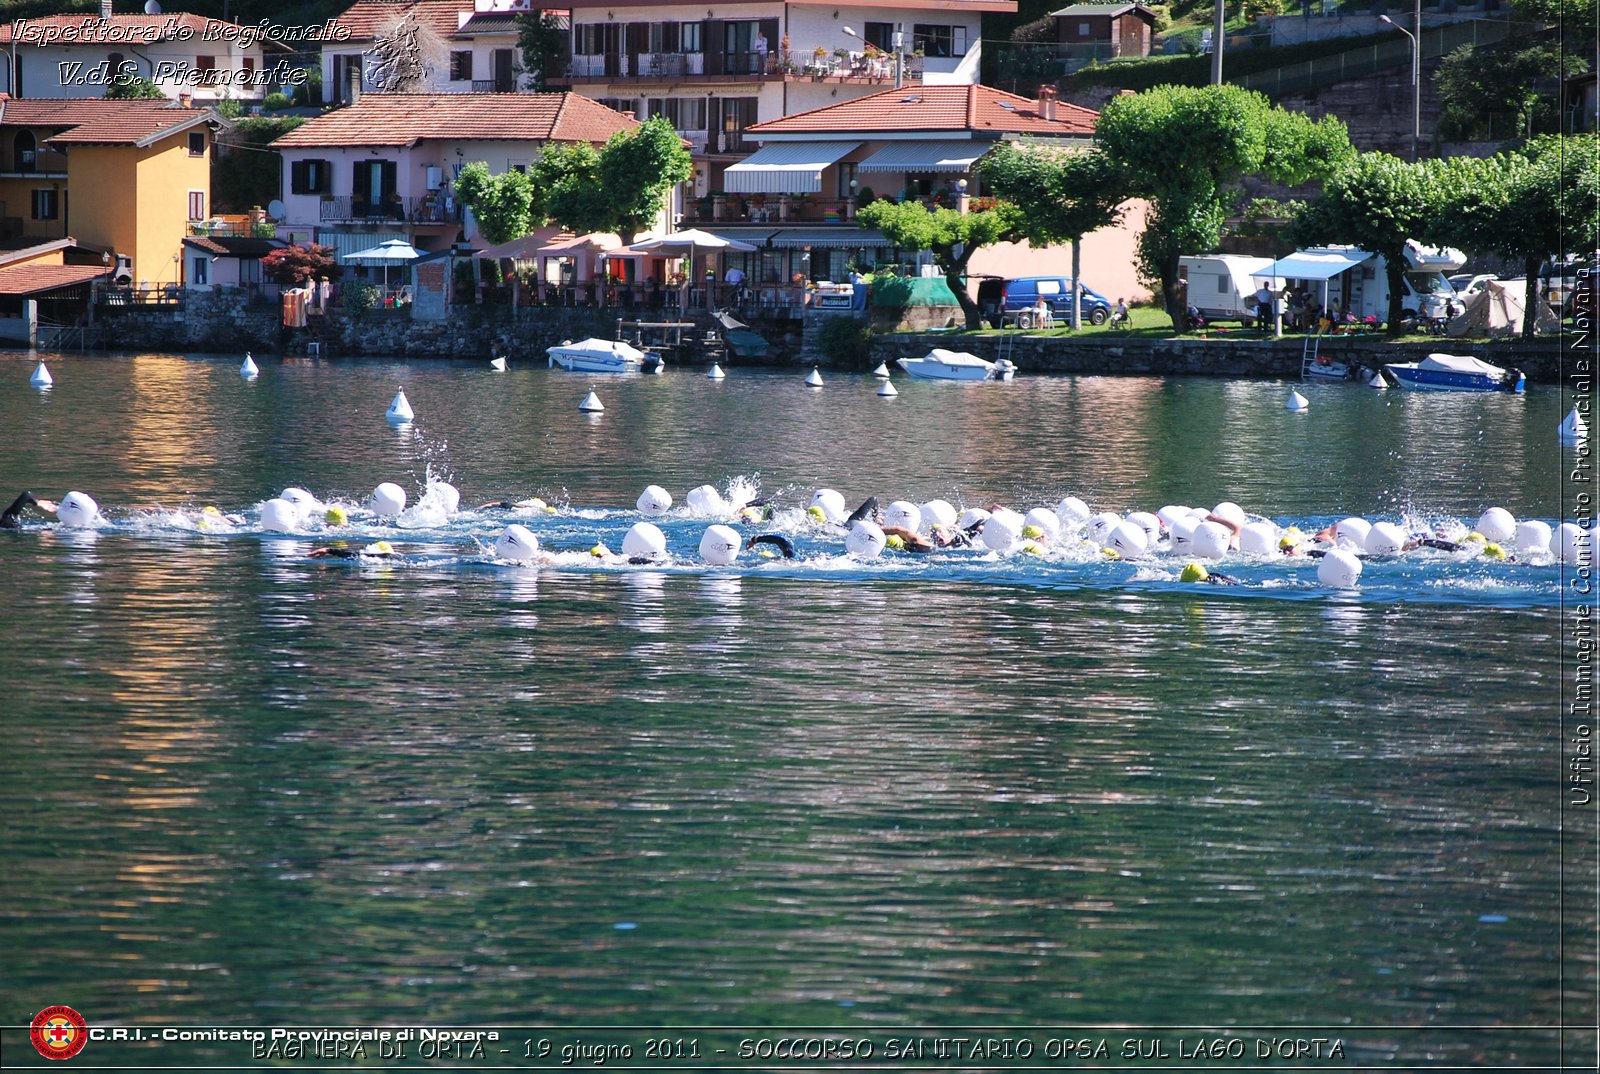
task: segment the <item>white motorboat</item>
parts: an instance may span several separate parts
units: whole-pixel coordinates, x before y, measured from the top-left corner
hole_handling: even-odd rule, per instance
[[[1017,367],[1007,359],[991,362],[969,353],[933,348],[924,358],[901,358],[897,362],[910,376],[920,379],[966,381],[980,381],[987,380],[1010,381]]]
[[[1432,353],[1419,362],[1386,364],[1383,368],[1399,385],[1406,388],[1431,391],[1506,392],[1522,393],[1526,379],[1520,369],[1507,370],[1474,357]]]
[[[624,342],[589,338],[576,342],[568,342],[547,348],[550,368],[560,367],[568,371],[587,373],[627,373],[640,371],[652,356]],[[655,358],[654,363],[659,365],[659,358]]]

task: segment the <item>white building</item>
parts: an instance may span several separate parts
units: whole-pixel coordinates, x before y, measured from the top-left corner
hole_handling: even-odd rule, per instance
[[[321,56],[325,102],[349,102],[352,78],[360,78],[362,93],[393,91],[424,93],[515,92],[529,86],[517,45],[517,16],[538,13],[526,0],[360,0],[331,21],[339,39],[324,43]]]

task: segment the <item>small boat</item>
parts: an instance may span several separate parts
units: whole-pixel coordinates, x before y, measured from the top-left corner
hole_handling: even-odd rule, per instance
[[[1485,392],[1524,392],[1525,380],[1522,371],[1515,369],[1507,370],[1473,357],[1433,353],[1418,362],[1386,364],[1383,369],[1399,386],[1415,390]]]
[[[645,365],[648,358],[654,357],[652,367],[659,366],[659,356],[652,356],[626,343],[592,338],[567,343],[547,348],[550,368],[559,366],[567,371],[589,373],[620,373],[639,372]]]
[[[1017,367],[1006,358],[992,363],[969,353],[934,348],[924,358],[901,358],[897,362],[912,378],[936,380],[979,381],[987,380],[1010,381]]]

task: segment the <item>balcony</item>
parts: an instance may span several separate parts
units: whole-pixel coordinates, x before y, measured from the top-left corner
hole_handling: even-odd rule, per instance
[[[459,208],[447,208],[443,197],[437,193],[417,197],[403,198],[396,196],[381,205],[372,205],[365,197],[347,196],[324,197],[320,202],[319,222],[323,224],[370,224],[375,225],[401,223],[424,224],[456,224],[461,220]]]
[[[20,150],[13,153],[9,170],[0,172],[0,176],[11,178],[61,179],[67,176],[67,159],[65,155],[55,151],[41,150]]]
[[[218,216],[207,219],[190,220],[187,233],[192,236],[239,238],[271,238],[276,236],[276,226],[271,220],[253,221],[247,216]]]
[[[712,53],[611,53],[573,56],[568,67],[568,83],[633,83],[694,81],[708,84],[747,83],[754,81],[809,81],[867,85],[890,83],[895,75],[894,55],[878,51],[856,52],[819,46],[782,51],[732,51]],[[918,54],[902,55],[902,75],[905,82],[921,83],[924,58]]]
[[[860,227],[855,218],[857,203],[856,198],[828,198],[810,194],[798,195],[764,194],[725,194],[703,197],[689,202],[680,222],[682,227],[716,224],[797,224],[812,226],[838,225],[851,228]],[[959,208],[959,197],[947,191],[913,199],[928,208]],[[969,209],[975,210],[994,207],[996,199],[988,197],[969,198]]]

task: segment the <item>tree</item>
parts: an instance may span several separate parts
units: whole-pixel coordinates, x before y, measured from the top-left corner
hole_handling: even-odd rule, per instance
[[[1230,85],[1199,87],[1161,86],[1136,95],[1117,96],[1106,105],[1096,127],[1096,141],[1129,178],[1128,195],[1145,197],[1152,207],[1139,246],[1140,269],[1159,287],[1175,328],[1181,330],[1184,307],[1178,269],[1180,256],[1216,249],[1232,187],[1246,174],[1261,174],[1280,182],[1293,184],[1329,175],[1352,155],[1344,123],[1330,117],[1319,121],[1275,107],[1262,95]]]
[[[979,306],[967,291],[964,278],[970,258],[981,247],[1002,241],[1013,241],[1021,237],[1021,214],[1015,206],[1003,201],[988,209],[963,213],[944,207],[930,209],[917,202],[895,203],[886,198],[877,200],[857,212],[857,220],[863,227],[879,229],[893,245],[912,250],[930,251],[962,309],[968,329],[978,329],[981,323]]]
[[[522,64],[529,77],[531,89],[543,93],[552,79],[564,74],[567,43],[567,35],[556,16],[547,10],[518,15],[515,21],[518,28],[518,45],[522,58]]]
[[[112,79],[104,94],[105,99],[162,99],[167,96],[161,89],[148,79],[135,74],[120,74]]]
[[[486,162],[478,161],[465,165],[456,179],[456,195],[460,202],[472,211],[480,234],[492,244],[497,245],[530,233],[540,223],[533,211],[534,189],[529,177],[520,171],[511,171],[497,175],[491,174]]]
[[[1407,240],[1426,235],[1444,207],[1443,167],[1436,161],[1409,163],[1379,151],[1361,154],[1326,183],[1323,193],[1297,216],[1290,234],[1300,244],[1347,243],[1384,257],[1389,291],[1388,335],[1402,333],[1403,277],[1406,270],[1405,247]]]
[[[630,132],[618,132],[598,151],[583,143],[547,147],[533,170],[541,212],[578,234],[597,231],[615,232],[626,242],[655,224],[673,187],[692,178],[693,166],[688,150],[668,119],[655,116]]]
[[[1520,136],[1524,131],[1557,129],[1560,120],[1554,95],[1534,89],[1539,82],[1548,80],[1556,84],[1588,71],[1588,63],[1580,56],[1563,50],[1557,43],[1547,42],[1519,48],[1504,44],[1480,47],[1462,46],[1444,58],[1434,78],[1441,102],[1440,125],[1446,137],[1465,139],[1493,138],[1496,128],[1492,118],[1497,114],[1511,118],[1500,127],[1501,139]]]
[[[213,157],[211,168],[212,199],[218,212],[241,212],[253,206],[264,206],[280,196],[282,181],[282,154],[270,147],[270,142],[305,123],[304,117],[246,117],[240,119],[217,140],[218,153]]]
[[[333,247],[311,243],[303,246],[297,244],[277,249],[260,259],[264,275],[283,286],[300,287],[320,278],[334,279],[341,275],[343,269],[338,265]]]
[[[1101,150],[1062,150],[1033,145],[1016,146],[1003,142],[981,160],[976,170],[990,192],[1016,206],[1020,212],[1019,230],[1035,247],[1064,242],[1072,243],[1074,294],[1071,306],[1073,328],[1081,327],[1081,300],[1080,243],[1083,235],[1117,222],[1126,195],[1127,179],[1121,168]]]

